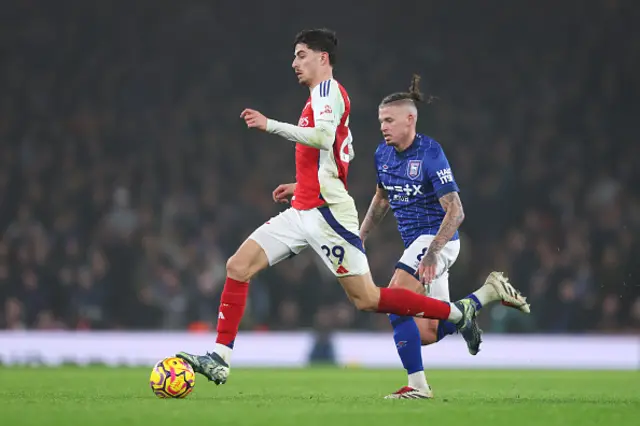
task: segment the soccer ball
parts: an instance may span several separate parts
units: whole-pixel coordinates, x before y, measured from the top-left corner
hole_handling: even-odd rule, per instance
[[[184,398],[193,390],[195,383],[195,374],[191,366],[185,361],[176,357],[169,357],[158,362],[154,367],[151,373],[150,380],[150,386],[155,395],[160,398]]]

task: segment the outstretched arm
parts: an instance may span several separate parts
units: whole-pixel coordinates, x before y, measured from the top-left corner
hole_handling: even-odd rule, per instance
[[[336,127],[327,122],[320,122],[314,127],[302,127],[287,123],[280,122],[266,117],[258,111],[251,109],[244,109],[239,117],[244,119],[248,128],[254,128],[274,134],[278,135],[288,140],[301,143],[318,149],[331,150],[335,137]]]
[[[266,132],[278,135],[288,140],[301,143],[308,146],[320,149],[327,150],[331,150],[335,139],[336,127],[329,123],[323,121],[319,123],[314,127],[300,127],[292,124],[280,122],[272,119],[267,119]]]
[[[251,109],[245,109],[240,116],[245,119],[248,127],[253,127],[282,137],[290,141],[299,143],[322,150],[331,150],[335,139],[336,130],[345,111],[344,101],[339,89],[332,80],[328,80],[316,86],[311,93],[310,104],[304,108],[312,108],[314,127],[303,127],[267,118],[259,112]]]

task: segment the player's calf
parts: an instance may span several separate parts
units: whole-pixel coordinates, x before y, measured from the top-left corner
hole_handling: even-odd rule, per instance
[[[349,297],[360,310],[414,317],[448,320],[456,324],[461,323],[464,319],[464,313],[458,308],[457,304],[447,302],[418,294],[402,288],[378,288],[372,280],[370,273],[360,275],[343,276],[338,279],[340,283]]]
[[[269,265],[267,255],[260,245],[255,241],[247,239],[238,250],[227,262],[227,275],[221,297],[218,315],[216,349],[211,356],[215,360],[214,354],[226,363],[215,370],[220,371],[227,367],[227,375],[229,361],[234,344],[245,310],[249,287],[249,279],[258,272]],[[223,379],[211,373],[209,376],[215,377],[215,381],[223,383]],[[202,357],[201,361],[206,364],[206,357]]]
[[[444,321],[430,319],[424,318],[416,318],[415,321],[419,331],[421,344],[423,346],[432,344],[438,342],[438,332],[439,324]],[[455,328],[455,325],[451,325]]]
[[[447,335],[455,333],[456,329],[455,324],[443,321],[424,318],[415,318],[415,323],[418,329],[420,338],[420,342],[422,346],[432,344],[442,339]],[[391,288],[403,288],[422,295],[426,294],[425,286],[418,281],[415,276],[401,269],[396,269],[388,287]]]
[[[380,290],[373,282],[369,273],[362,275],[358,275],[346,276],[337,278],[344,289],[349,299],[358,310],[372,312],[376,312],[379,304],[380,296]]]

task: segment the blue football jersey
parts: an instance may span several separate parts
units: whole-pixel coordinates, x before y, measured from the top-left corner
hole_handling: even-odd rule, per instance
[[[428,136],[417,134],[416,138],[410,147],[399,153],[394,147],[386,145],[384,141],[379,145],[375,153],[375,163],[377,172],[378,186],[385,189],[388,193],[391,208],[397,221],[398,228],[406,248],[420,235],[436,235],[446,213],[438,200],[441,196],[451,192],[459,192],[459,188],[454,178],[451,168],[440,144]],[[459,239],[459,235],[457,231],[451,240]]]

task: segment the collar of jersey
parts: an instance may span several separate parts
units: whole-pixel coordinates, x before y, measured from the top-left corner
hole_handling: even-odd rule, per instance
[[[411,152],[417,148],[421,139],[421,135],[417,133],[416,132],[416,136],[414,139],[412,143],[408,148],[403,151],[400,152],[396,151],[396,154],[403,156],[410,154]]]

